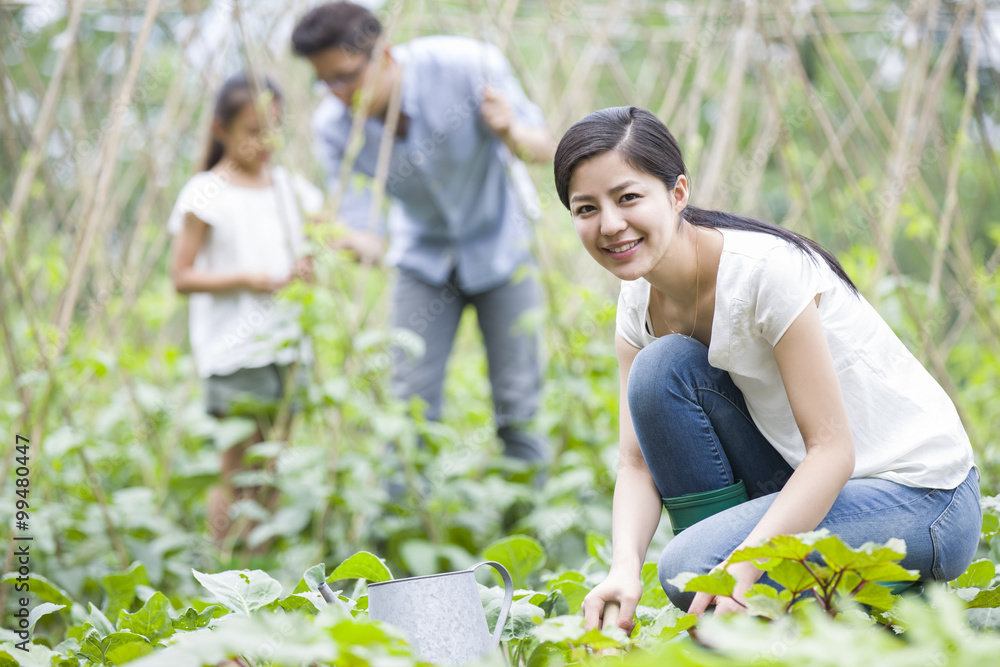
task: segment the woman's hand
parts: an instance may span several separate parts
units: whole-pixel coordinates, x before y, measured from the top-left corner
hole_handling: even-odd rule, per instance
[[[745,592],[756,583],[764,573],[754,566],[752,562],[746,561],[728,565],[724,563],[717,567],[726,567],[727,571],[736,578],[736,583],[732,597],[720,596],[715,596],[702,592],[697,593],[687,612],[701,617],[709,605],[715,605],[717,613],[742,613],[746,612],[745,601]]]
[[[620,612],[618,626],[630,635],[634,627],[633,617],[640,598],[642,594],[642,584],[640,575],[636,573],[626,574],[613,568],[606,579],[587,594],[582,605],[585,617],[585,627],[588,631],[595,628],[602,627],[604,607],[608,601],[617,601],[620,606]]]

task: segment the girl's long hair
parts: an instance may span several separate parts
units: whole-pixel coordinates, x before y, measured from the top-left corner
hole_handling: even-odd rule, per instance
[[[245,106],[253,101],[253,94],[251,88],[251,81],[244,71],[227,78],[221,87],[216,97],[213,115],[213,119],[218,121],[224,127],[229,127],[233,120]],[[224,145],[210,133],[209,140],[201,166],[203,171],[207,171],[213,168],[221,159],[224,153]],[[280,102],[282,98],[280,91],[274,82],[267,76],[257,77],[255,88],[257,92],[267,90],[272,94],[274,100]]]
[[[609,108],[594,112],[572,126],[561,139],[554,158],[554,174],[557,193],[564,206],[569,209],[569,183],[574,170],[581,161],[614,150],[634,169],[652,175],[663,182],[668,191],[672,191],[679,175],[687,173],[679,146],[665,124],[649,111],[630,106]],[[811,239],[771,223],[722,211],[708,210],[688,205],[681,211],[681,217],[692,225],[713,228],[725,228],[770,234],[785,240],[797,247],[814,261],[820,256],[855,295],[860,293],[836,258],[819,244]]]

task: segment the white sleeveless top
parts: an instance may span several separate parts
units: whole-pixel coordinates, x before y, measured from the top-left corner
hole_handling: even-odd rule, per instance
[[[794,469],[803,460],[806,448],[794,418],[773,354],[773,347],[811,300],[821,294],[818,310],[843,393],[856,450],[853,478],[877,477],[914,487],[953,489],[965,479],[974,462],[971,445],[951,399],[864,298],[855,296],[820,257],[811,258],[791,244],[770,234],[721,229],[724,239],[716,286],[716,300],[708,360],[713,367],[728,371],[744,397],[752,419],[765,437]],[[622,282],[617,312],[616,332],[628,343],[640,349],[654,340],[649,313],[650,284],[642,279]]]
[[[168,231],[175,235],[183,229],[185,214],[190,211],[208,225],[205,241],[195,260],[194,267],[219,272],[264,272],[279,280],[291,274],[295,259],[306,253],[301,212],[317,213],[323,202],[322,192],[302,177],[290,174],[280,166],[272,170],[273,185],[266,188],[248,188],[232,185],[213,172],[201,172],[192,177],[183,188],[168,221]],[[189,336],[199,376],[226,375],[239,369],[311,360],[311,348],[298,323],[298,309],[278,295],[247,290],[237,290],[225,293],[193,293],[189,295]]]

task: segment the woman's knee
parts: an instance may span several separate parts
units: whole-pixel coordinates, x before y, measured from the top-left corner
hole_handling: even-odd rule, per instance
[[[707,348],[697,340],[676,334],[671,334],[657,339],[640,351],[633,362],[628,379],[628,398],[631,405],[661,394],[665,390],[681,391],[683,387],[691,385],[694,376],[690,371],[708,365],[707,356]]]

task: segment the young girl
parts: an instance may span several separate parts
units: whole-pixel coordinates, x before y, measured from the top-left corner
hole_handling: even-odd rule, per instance
[[[569,128],[555,155],[555,185],[585,248],[602,267],[623,280],[617,313],[616,344],[621,380],[620,459],[613,508],[613,558],[608,578],[592,590],[583,603],[588,627],[599,625],[606,601],[620,602],[620,626],[629,631],[641,591],[640,568],[665,504],[676,534],[659,559],[659,579],[674,605],[700,615],[711,603],[724,612],[743,608],[730,599],[681,592],[666,582],[681,572],[706,573],[723,563],[734,550],[778,536],[825,528],[852,546],[902,537],[908,549],[902,564],[928,579],[949,580],[961,574],[976,552],[981,521],[978,481],[970,444],[952,401],[859,293],[835,258],[813,241],[769,223],[689,206],[689,185],[680,149],[666,127],[649,111],[626,107],[597,111]],[[735,600],[763,576],[750,562],[727,566],[737,581]],[[716,501],[732,506],[714,515],[704,507]],[[699,514],[700,522],[685,519],[680,512]]]
[[[255,418],[258,426],[256,435],[222,452],[221,481],[209,494],[208,518],[216,541],[222,541],[230,527],[230,507],[238,495],[233,485],[233,475],[243,468],[246,448],[262,440],[270,431],[293,374],[311,361],[311,350],[299,327],[297,310],[274,295],[295,277],[308,278],[311,271],[310,259],[304,255],[301,210],[316,212],[322,205],[323,196],[315,186],[279,167],[270,168],[271,149],[267,129],[279,121],[281,94],[271,80],[265,78],[253,85],[244,73],[226,79],[216,99],[209,147],[202,170],[183,187],[167,226],[174,236],[170,270],[176,291],[190,295],[189,334],[198,372],[205,381],[208,412],[218,418],[238,414]],[[259,490],[251,489],[249,497],[261,501]]]

